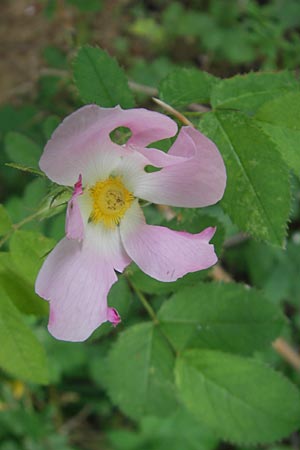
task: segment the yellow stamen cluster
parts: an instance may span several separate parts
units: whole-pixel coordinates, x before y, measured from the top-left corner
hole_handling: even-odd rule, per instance
[[[108,179],[98,182],[88,190],[93,200],[93,209],[90,218],[94,223],[102,222],[107,228],[113,228],[120,223],[122,218],[134,199],[133,194],[126,189],[122,181],[121,177],[109,177]]]

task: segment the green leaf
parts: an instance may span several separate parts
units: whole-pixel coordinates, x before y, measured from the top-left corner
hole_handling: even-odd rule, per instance
[[[113,347],[108,357],[106,383],[112,401],[120,407],[124,413],[133,418],[137,419],[146,414],[151,414],[162,416],[169,413],[176,406],[176,402],[173,381],[173,375],[174,357],[168,343],[161,334],[158,328],[151,323],[143,323],[131,327],[121,334],[117,342]]]
[[[0,339],[1,343],[0,350],[0,366],[14,377],[37,383],[46,384],[48,379],[47,363],[45,353],[42,347],[30,330],[24,323],[20,314],[16,308],[10,301],[1,288],[0,293]]]
[[[145,293],[152,294],[164,294],[174,292],[183,287],[193,285],[197,283],[203,279],[205,272],[201,271],[188,274],[181,278],[176,281],[167,283],[159,281],[147,275],[138,268],[137,266],[131,265],[127,271],[128,276],[131,283],[138,289]]]
[[[74,79],[82,100],[87,103],[95,103],[103,107],[111,107],[119,105],[125,108],[129,108],[134,106],[134,98],[128,86],[128,82],[124,73],[116,61],[103,50],[95,47],[85,46],[79,50],[74,62]]]
[[[143,418],[140,423],[140,429],[137,431],[130,431],[127,429],[114,429],[108,432],[108,436],[114,450],[165,450],[169,449],[176,450],[213,450],[218,443],[216,438],[211,431],[206,429],[201,422],[197,421],[193,415],[187,412],[185,408],[180,407],[169,415],[165,417],[148,416]]]
[[[42,264],[44,256],[54,247],[55,242],[51,239],[47,238],[40,234],[35,232],[19,230],[15,232],[10,241],[10,248],[12,260],[18,271],[25,279],[31,283],[34,283],[35,279]]]
[[[215,349],[241,354],[250,355],[256,351],[266,349],[279,334],[284,324],[284,319],[280,309],[270,303],[257,291],[238,284],[198,283],[198,285],[180,290],[164,303],[158,314],[162,329],[177,350],[180,351],[187,347],[193,348],[197,347]]]
[[[270,139],[256,124],[254,120],[241,113],[225,111],[207,113],[200,123],[200,129],[216,143],[224,159],[227,172],[227,184],[224,196],[222,200],[222,205],[234,223],[238,225],[241,230],[248,232],[257,238],[278,245],[282,245],[286,234],[287,222],[290,210],[291,199],[288,169],[282,160],[281,156]]]
[[[171,72],[160,84],[159,91],[160,98],[165,102],[175,107],[181,107],[193,103],[209,103],[212,87],[218,82],[218,78],[215,77],[206,72],[195,69],[180,68]]]
[[[0,267],[0,282],[1,286],[6,293],[10,299],[21,312],[27,314],[33,314],[39,316],[44,316],[48,314],[49,307],[47,302],[43,300],[35,294],[33,286],[20,276],[16,271],[8,269],[4,270]]]
[[[41,148],[37,144],[27,137],[17,132],[8,132],[5,138],[5,149],[6,153],[11,160],[21,166],[36,168],[38,167],[38,161],[41,155]]]
[[[270,368],[255,360],[246,359],[236,356],[208,350],[190,350],[185,352],[179,357],[176,367],[176,383],[182,400],[188,409],[200,420],[206,425],[214,429],[221,438],[240,444],[253,444],[273,442],[287,436],[299,426],[300,416],[300,394],[296,387],[280,374]]]
[[[294,91],[299,89],[299,84],[292,72],[284,71],[276,73],[257,73],[253,72],[243,75],[237,75],[231,78],[227,79],[221,81],[213,87],[211,97],[211,103],[214,108],[219,108],[238,109],[247,112],[254,112],[264,103],[288,91]]]
[[[48,314],[49,308],[48,302],[42,299],[34,293],[34,288],[33,283],[30,283],[19,273],[17,268],[14,263],[10,253],[6,252],[0,252],[0,284],[10,299],[21,312],[27,314],[33,314],[39,316],[44,316]]]
[[[274,99],[264,104],[257,112],[255,117],[258,121],[260,127],[269,135],[271,139],[276,145],[287,165],[300,177],[300,153],[299,149],[300,135],[300,92],[291,92]]]
[[[0,205],[0,236],[2,236],[9,232],[11,228],[12,224],[11,218],[10,217],[4,206],[1,203]]]
[[[153,442],[153,449],[158,450],[164,450],[168,449],[177,450],[207,450],[216,448],[217,443],[217,439],[214,433],[210,430],[206,429],[206,427],[184,408],[180,407],[169,415],[163,418],[159,417],[144,417],[141,422],[142,434],[147,441]]]

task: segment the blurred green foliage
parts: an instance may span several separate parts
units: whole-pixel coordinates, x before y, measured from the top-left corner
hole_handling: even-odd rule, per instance
[[[36,91],[0,106],[0,239],[1,327],[0,450],[164,450],[214,450],[220,445],[220,438],[237,442],[236,449],[252,442],[270,442],[297,428],[291,409],[297,417],[297,394],[288,379],[300,387],[300,376],[271,349],[270,344],[280,332],[299,348],[300,266],[299,153],[299,83],[291,69],[298,69],[300,61],[300,3],[296,0],[273,0],[261,2],[252,0],[210,0],[114,2],[112,14],[109,0],[40,0],[39,4],[50,23],[61,14],[74,15],[74,26],[61,47],[49,42],[41,54],[47,71],[39,75]],[[123,319],[116,330],[109,323],[102,326],[88,342],[77,344],[56,341],[46,331],[48,304],[34,295],[34,280],[44,257],[64,234],[65,205],[70,193],[50,183],[38,170],[38,160],[46,141],[61,120],[85,101],[94,101],[105,107],[120,103],[127,107],[134,104],[154,108],[151,97],[159,95],[161,99],[182,111],[198,127],[215,140],[222,150],[230,178],[228,191],[221,204],[200,211],[174,208],[176,217],[167,223],[172,228],[195,232],[210,225],[218,228],[214,243],[223,265],[232,278],[255,289],[206,282],[212,277],[209,271],[190,274],[174,283],[160,283],[131,265],[109,293],[109,304],[117,308]],[[162,331],[152,324],[140,301],[141,294],[149,301],[162,322]],[[166,220],[156,208],[150,206],[145,211],[148,222],[166,225]],[[110,19],[108,39],[97,33],[98,21],[104,20]],[[202,404],[218,398],[218,414],[208,413]],[[86,46],[73,61],[79,46],[87,43],[102,45],[102,39],[109,44],[102,50]],[[203,117],[206,110],[189,108],[190,103],[210,105],[216,110]],[[243,382],[232,383],[229,372],[235,367],[240,371]],[[294,448],[299,435],[285,439],[286,449]],[[111,93],[109,97],[93,87],[104,82]],[[187,345],[196,349],[181,353],[174,376],[175,357]],[[245,436],[245,422],[256,425],[252,435]],[[96,70],[90,71],[89,58],[97,58],[100,53]],[[212,353],[217,350],[223,367],[216,367]],[[281,377],[266,366],[269,362],[287,378]],[[253,70],[285,70],[256,75]],[[228,329],[229,318],[239,332]],[[169,141],[156,146],[168,150]],[[244,192],[243,204],[238,203],[240,192]],[[268,389],[274,390],[274,397],[268,398]],[[287,408],[280,408],[287,397]],[[252,173],[250,188],[247,173]],[[259,417],[255,411],[265,408]],[[188,319],[194,307],[193,320]],[[191,383],[196,378],[198,389]],[[109,57],[110,52],[120,63]]]

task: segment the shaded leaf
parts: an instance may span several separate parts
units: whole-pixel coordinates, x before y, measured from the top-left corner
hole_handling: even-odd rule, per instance
[[[23,322],[21,315],[2,289],[0,291],[0,339],[1,343],[0,350],[0,366],[14,377],[37,383],[46,384],[48,379],[48,373],[46,357],[43,348],[27,326]]]
[[[0,205],[0,236],[2,236],[9,232],[11,228],[12,224],[11,218],[10,217],[4,206],[1,203]]]
[[[276,145],[287,165],[300,177],[300,119],[300,92],[291,92],[274,99],[264,104],[257,112],[255,116],[263,130],[269,135],[271,139]]]
[[[121,334],[117,342],[113,347],[108,357],[106,383],[112,401],[120,407],[124,413],[133,418],[137,419],[146,414],[153,414],[162,416],[170,412],[176,405],[175,393],[173,383],[173,373],[174,357],[168,343],[161,334],[158,328],[151,323],[143,323],[131,327]]]
[[[174,294],[171,299],[164,303],[158,314],[162,329],[178,351],[188,347],[195,348],[208,348],[249,355],[259,350],[265,350],[279,334],[284,324],[284,319],[280,309],[269,302],[257,291],[238,284],[200,283],[198,285],[181,290]]]
[[[189,410],[206,425],[211,427],[218,433],[221,438],[240,444],[247,444],[270,443],[287,436],[299,426],[300,416],[300,394],[296,387],[280,374],[270,368],[255,360],[246,359],[236,356],[208,350],[190,350],[185,352],[179,357],[176,367],[176,383],[182,400]]]
[[[24,166],[28,168],[34,168],[34,169],[38,167],[38,161],[41,155],[42,151],[40,147],[37,144],[27,137],[17,132],[8,132],[5,138],[5,149],[6,153],[12,162],[17,163],[18,166]]]
[[[10,241],[10,246],[11,258],[19,273],[27,280],[31,283],[34,283],[35,279],[42,264],[45,256],[54,246],[55,242],[51,239],[47,238],[39,233],[28,231],[17,230],[12,237]]]

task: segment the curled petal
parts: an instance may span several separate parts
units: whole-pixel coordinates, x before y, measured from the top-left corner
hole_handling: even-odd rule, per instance
[[[93,249],[83,246],[75,240],[62,239],[57,245],[44,262],[36,281],[36,293],[50,302],[50,315],[48,327],[51,334],[58,339],[70,341],[82,341],[88,338],[97,327],[104,322],[111,319],[111,311],[107,306],[107,295],[111,287],[117,280],[114,270],[104,259],[99,259],[99,255],[95,253]]]
[[[226,172],[223,160],[215,144],[195,129],[190,127],[183,127],[180,132],[176,141],[167,155],[171,158],[173,158],[174,164],[166,165],[159,171],[151,173],[145,173],[143,178],[139,183],[134,193],[136,196],[155,203],[183,207],[204,207],[215,203],[221,199],[225,190],[226,180]]]
[[[145,146],[152,142],[172,136],[176,133],[177,129],[176,123],[164,115],[144,109],[135,109],[123,110],[118,106],[114,108],[102,108],[95,105],[89,105],[81,108],[66,118],[53,134],[46,146],[40,161],[40,166],[50,179],[62,185],[74,185],[80,172],[85,179],[85,173],[95,166],[100,174],[104,163],[104,172],[108,172],[113,169],[116,160],[126,153],[126,148],[113,144],[109,136],[115,128],[123,126],[131,129],[132,135],[128,142],[129,146]]]
[[[121,321],[121,318],[119,314],[115,308],[108,308],[107,315],[107,320],[111,322],[115,328]]]
[[[66,224],[65,228],[67,239],[75,239],[81,241],[84,236],[84,225],[82,216],[78,202],[78,196],[83,195],[82,184],[82,176],[80,175],[78,180],[74,187],[74,189],[72,197],[68,203],[66,215]]]
[[[217,262],[217,257],[214,251],[214,246],[208,243],[216,230],[213,228],[208,228],[201,233],[195,234],[174,231],[164,227],[148,225],[145,222],[143,213],[136,202],[128,211],[121,223],[121,237],[126,251],[132,259],[145,273],[158,280],[168,282],[174,281],[188,273],[206,269],[213,265]]]

